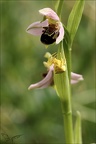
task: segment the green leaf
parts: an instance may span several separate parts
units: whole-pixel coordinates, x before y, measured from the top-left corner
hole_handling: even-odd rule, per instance
[[[77,116],[75,124],[74,133],[74,139],[75,137],[74,141],[75,139],[74,143],[78,144],[82,144],[82,138],[81,125],[81,116],[79,111],[77,111]]]
[[[55,8],[56,13],[58,8],[59,2],[59,0],[56,0],[55,3],[55,7],[54,4],[54,0],[52,0],[53,5]]]
[[[58,0],[55,7],[57,14],[59,17],[60,18],[61,17],[61,13],[63,5],[64,0]]]
[[[70,14],[68,19],[67,28],[70,34],[71,41],[70,45],[72,46],[73,41],[77,31],[78,27],[80,23],[83,11],[84,7],[85,0],[76,0],[75,4]]]

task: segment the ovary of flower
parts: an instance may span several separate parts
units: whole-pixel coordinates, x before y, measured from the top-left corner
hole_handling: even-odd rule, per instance
[[[45,57],[49,59],[48,60],[47,62],[44,62],[45,67],[49,68],[53,63],[54,65],[54,70],[56,74],[59,73],[61,73],[65,71],[66,69],[66,61],[65,61],[61,58],[62,59],[57,59],[56,57],[51,55],[50,53],[46,53]]]

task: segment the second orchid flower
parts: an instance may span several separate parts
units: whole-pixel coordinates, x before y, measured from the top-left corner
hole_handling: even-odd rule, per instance
[[[46,62],[44,62],[44,65],[47,69],[48,70],[47,73],[43,74],[44,78],[44,79],[39,82],[35,83],[36,84],[31,84],[28,89],[31,90],[29,89],[40,88],[45,88],[49,86],[55,85],[54,82],[54,74],[62,73],[62,72],[66,71],[66,65],[65,67],[66,61],[63,60],[62,62],[62,59],[60,60],[53,56],[48,52],[45,54],[45,57],[49,60]],[[83,80],[83,79],[82,75],[71,72],[71,84],[75,84],[78,83],[78,82]]]

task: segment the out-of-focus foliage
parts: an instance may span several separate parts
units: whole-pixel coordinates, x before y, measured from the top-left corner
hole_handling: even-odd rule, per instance
[[[28,86],[32,83],[36,82],[42,79],[42,73],[47,71],[46,70],[43,65],[44,57],[43,57],[46,51],[55,52],[58,46],[54,45],[50,46],[47,50],[41,42],[40,43],[39,37],[35,37],[26,33],[26,29],[30,23],[41,20],[42,16],[38,12],[39,9],[46,7],[50,7],[54,10],[55,1],[38,1],[23,1],[4,1],[0,3],[1,7],[1,71],[1,132],[0,134],[2,143],[9,143],[13,141],[15,143],[34,144],[45,143],[43,144],[50,143],[58,144],[64,143],[63,121],[62,117],[60,101],[55,92],[53,88],[38,90],[28,91]],[[85,5],[85,9],[83,15],[79,28],[74,41],[72,53],[72,71],[82,74],[84,78],[84,81],[76,85],[72,86],[72,90],[73,118],[75,122],[75,115],[77,109],[81,112],[82,120],[82,126],[83,138],[84,144],[96,142],[95,133],[95,121],[96,123],[95,115],[95,111],[96,107],[95,102],[95,31],[96,33],[95,24],[95,1],[86,1]],[[62,22],[66,25],[72,6],[73,8],[74,1],[69,1],[65,0],[64,7],[62,13]]]

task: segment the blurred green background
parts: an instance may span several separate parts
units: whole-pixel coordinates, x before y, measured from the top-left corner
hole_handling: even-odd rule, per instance
[[[38,10],[47,7],[54,9],[56,2],[55,0],[42,1],[36,0],[29,1],[25,0],[26,1],[20,0],[22,1],[4,1],[0,3],[1,7],[1,71],[1,106],[0,104],[1,112],[1,128],[0,135],[2,143],[12,143],[12,137],[18,135],[22,136],[13,138],[13,143],[20,144],[18,143],[27,144],[63,144],[65,140],[64,136],[63,125],[63,121],[60,101],[53,88],[51,87],[44,89],[28,91],[28,86],[32,83],[37,82],[42,79],[42,73],[47,71],[46,70],[43,65],[43,61],[45,60],[44,55],[46,51],[52,52],[52,53],[57,51],[57,46],[55,44],[46,49],[44,45],[40,42],[39,37],[35,37],[27,33],[26,32],[26,28],[33,22],[38,21],[42,19],[42,15],[39,15]],[[95,133],[96,135],[96,122],[95,91],[95,43],[95,31],[96,33],[95,24],[96,21],[95,16],[95,1],[86,1],[84,11],[80,25],[74,41],[72,55],[72,71],[82,74],[84,78],[84,81],[72,86],[72,95],[73,119],[75,123],[75,116],[76,110],[80,110],[82,117],[82,127],[83,143],[88,144],[96,142]],[[62,13],[62,21],[66,26],[68,17],[73,6],[74,2],[73,0],[65,0]]]

